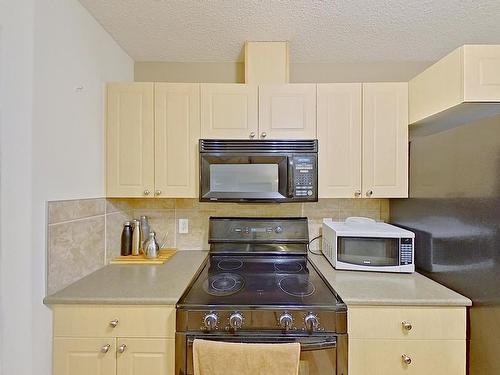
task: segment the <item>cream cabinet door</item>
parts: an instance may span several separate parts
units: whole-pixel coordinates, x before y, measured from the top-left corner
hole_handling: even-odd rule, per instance
[[[125,338],[119,338],[117,341],[117,375],[173,375],[175,371],[175,339],[147,339]]]
[[[496,45],[465,45],[463,48],[463,59],[464,81],[463,85],[464,91],[464,101],[477,102],[496,102],[500,101],[500,46]]]
[[[198,189],[197,179],[198,173],[198,142],[200,134],[199,84],[168,83],[155,83],[155,196],[162,197],[196,198]]]
[[[349,339],[348,359],[349,375],[457,375],[466,375],[466,340],[383,340]]]
[[[316,84],[284,84],[282,85],[263,85],[259,86],[259,137],[262,139],[315,139],[317,135],[316,128]]]
[[[258,130],[258,89],[257,85],[243,84],[201,84],[201,138],[238,139],[250,139],[255,138]]]
[[[106,187],[108,197],[153,197],[154,183],[154,118],[153,109],[154,83],[109,83],[107,93],[107,127],[106,138],[107,150]]]
[[[318,138],[319,148],[319,198],[351,198],[359,196],[361,191],[361,150],[362,118],[362,85],[358,83],[340,83],[336,84],[318,84],[317,91]]]
[[[54,357],[53,368],[53,375],[116,375],[116,354],[115,339],[107,338],[63,338],[55,337],[53,344]]]
[[[363,156],[362,191],[363,197],[378,197],[389,198],[408,197],[408,83],[365,83],[363,87]]]

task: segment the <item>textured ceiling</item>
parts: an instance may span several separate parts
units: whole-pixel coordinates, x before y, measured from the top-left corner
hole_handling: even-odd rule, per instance
[[[244,40],[289,40],[291,48],[291,61],[296,62],[326,62],[333,63],[397,61],[431,61],[436,60],[457,46],[468,43],[500,43],[500,0],[323,0],[261,0],[79,0],[130,55],[135,61],[164,61],[193,62],[232,61],[241,60]]]

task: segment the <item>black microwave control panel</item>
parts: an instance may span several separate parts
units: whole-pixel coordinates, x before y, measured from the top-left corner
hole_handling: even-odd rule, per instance
[[[294,196],[298,198],[317,200],[317,169],[316,165],[317,161],[315,155],[302,155],[293,157],[293,172]]]
[[[413,242],[412,238],[401,238],[400,241],[400,264],[403,265],[408,265],[413,263]]]

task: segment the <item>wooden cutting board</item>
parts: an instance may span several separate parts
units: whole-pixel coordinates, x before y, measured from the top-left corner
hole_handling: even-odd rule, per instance
[[[141,264],[158,265],[163,264],[176,253],[176,249],[161,249],[158,258],[153,259],[147,258],[143,255],[133,256],[119,256],[111,260],[109,264]]]

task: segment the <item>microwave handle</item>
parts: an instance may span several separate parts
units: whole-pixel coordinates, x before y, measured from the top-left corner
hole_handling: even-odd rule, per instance
[[[293,176],[293,157],[287,157],[287,195],[289,198],[293,198],[295,194],[295,188]]]

